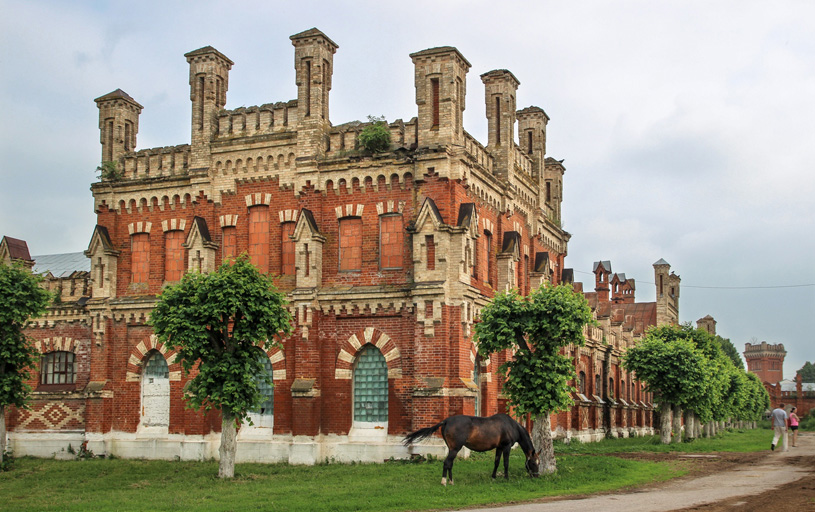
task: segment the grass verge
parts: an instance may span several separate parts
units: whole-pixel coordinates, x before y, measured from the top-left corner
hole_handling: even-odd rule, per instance
[[[313,466],[292,466],[285,464],[238,464],[234,481],[217,480],[217,462],[182,462],[109,459],[62,461],[27,458],[17,458],[12,471],[0,473],[0,510],[29,511],[172,511],[176,510],[227,511],[256,510],[281,511],[395,511],[442,509],[526,501],[547,496],[590,493],[620,489],[669,479],[686,473],[684,466],[670,463],[627,460],[605,454],[638,451],[751,451],[766,448],[767,430],[725,433],[713,440],[701,440],[664,447],[654,438],[617,439],[587,444],[557,444],[558,474],[534,479],[526,477],[523,471],[523,455],[515,449],[510,462],[510,480],[490,480],[494,454],[474,454],[467,460],[459,459],[454,466],[455,486],[440,486],[441,461],[411,463],[398,461],[381,464],[328,464]],[[587,458],[584,454],[607,455]]]

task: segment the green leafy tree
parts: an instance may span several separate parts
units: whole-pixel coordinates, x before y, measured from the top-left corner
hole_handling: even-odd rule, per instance
[[[807,361],[802,368],[797,371],[797,374],[801,376],[802,382],[806,382],[810,383],[815,382],[815,366],[811,362]]]
[[[386,151],[390,148],[391,138],[390,131],[384,117],[368,116],[370,124],[361,131],[359,137],[359,142],[362,147],[372,153],[381,153]]]
[[[29,319],[41,315],[51,300],[51,294],[39,286],[43,278],[32,273],[19,264],[8,265],[0,263],[0,466],[1,468],[6,447],[5,407],[11,405],[25,409],[27,398],[31,388],[25,381],[32,378],[30,370],[35,367],[39,354],[25,334],[24,329]]]
[[[715,338],[720,345],[722,350],[726,356],[730,358],[737,369],[744,370],[744,364],[740,354],[738,350],[732,343],[728,338],[723,338],[720,336],[716,335]]]
[[[649,330],[643,340],[634,347],[628,349],[624,357],[623,364],[626,369],[635,373],[638,379],[646,383],[648,391],[653,392],[660,406],[661,430],[661,442],[668,445],[671,441],[670,419],[673,408],[675,420],[679,413],[681,406],[690,402],[705,392],[707,386],[706,382],[710,368],[709,361],[684,328],[680,326],[661,326]]]
[[[743,372],[747,382],[746,403],[743,408],[744,412],[742,419],[749,421],[757,421],[761,419],[766,411],[770,409],[771,403],[769,394],[758,376],[751,372]]]
[[[187,375],[195,368],[197,372],[185,388],[185,397],[191,409],[219,409],[222,415],[219,478],[230,478],[234,476],[237,422],[248,419],[248,413],[262,402],[256,379],[262,369],[256,348],[278,345],[283,337],[291,332],[291,316],[285,308],[285,296],[275,289],[270,276],[264,275],[244,256],[234,261],[227,262],[210,274],[187,273],[181,282],[164,290],[151,316],[151,322],[158,337],[168,348],[177,351],[177,359]]]
[[[507,350],[514,351],[514,357],[500,368],[506,375],[503,389],[515,411],[521,414],[531,414],[534,422],[532,437],[535,448],[541,455],[541,472],[554,473],[556,469],[551,433],[550,414],[574,405],[571,393],[576,390],[568,383],[575,378],[574,364],[570,358],[561,354],[561,349],[571,344],[580,345],[585,343],[583,328],[591,319],[591,312],[585,297],[567,285],[555,286],[546,284],[524,297],[518,295],[516,291],[498,294],[481,312],[480,321],[475,328],[480,354],[485,357],[492,353]]]

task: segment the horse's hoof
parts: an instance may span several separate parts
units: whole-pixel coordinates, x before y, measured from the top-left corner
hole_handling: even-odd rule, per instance
[[[447,484],[447,480],[446,477],[443,477],[441,480],[441,484],[444,486],[448,485]]]
[[[452,479],[450,479],[449,483],[451,486],[455,484],[454,483]]]

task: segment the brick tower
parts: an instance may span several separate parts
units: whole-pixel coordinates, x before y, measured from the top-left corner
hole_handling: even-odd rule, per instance
[[[783,378],[783,364],[786,353],[783,344],[768,344],[765,340],[759,344],[746,343],[744,354],[747,363],[748,371],[755,373],[762,381],[775,385],[779,383]]]

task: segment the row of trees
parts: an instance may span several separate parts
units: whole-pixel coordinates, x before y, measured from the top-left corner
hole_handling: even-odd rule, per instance
[[[481,313],[481,320],[474,329],[482,357],[504,350],[510,350],[514,356],[500,368],[506,379],[502,387],[516,412],[533,417],[533,442],[540,455],[542,473],[554,473],[556,469],[551,433],[550,414],[573,406],[575,367],[573,361],[562,353],[563,346],[584,344],[583,327],[593,321],[585,296],[566,285],[556,286],[544,285],[523,298],[514,291],[498,294]],[[706,435],[714,435],[716,423],[727,420],[754,421],[760,419],[770,403],[768,394],[756,375],[744,371],[740,356],[729,340],[686,325],[651,328],[638,345],[628,350],[624,358],[624,367],[644,383],[660,405],[662,443],[670,444],[672,430],[679,433],[684,409],[686,436],[696,437],[704,423]]]
[[[723,347],[728,345],[729,341],[687,324],[679,326],[663,326],[650,329],[643,340],[625,353],[623,364],[626,369],[635,373],[640,380],[646,383],[648,390],[654,393],[655,399],[660,405],[661,440],[665,444],[671,443],[672,431],[676,442],[680,441],[681,419],[684,412],[686,438],[695,438],[702,430],[701,425],[705,425],[704,434],[708,436],[715,433],[717,423],[729,420],[751,422],[759,420],[770,405],[769,395],[756,375],[747,372],[728,355]]]

